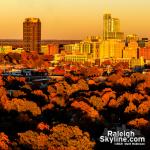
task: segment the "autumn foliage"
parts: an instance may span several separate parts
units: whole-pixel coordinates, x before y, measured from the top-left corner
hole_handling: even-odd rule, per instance
[[[140,73],[133,73],[126,75],[123,69],[120,71],[113,72],[108,76],[102,76],[103,72],[103,68],[93,67],[85,67],[78,64],[76,67],[72,68],[70,72],[64,72],[62,67],[57,67],[54,73],[60,75],[64,74],[64,77],[61,81],[53,79],[47,81],[46,86],[41,86],[45,84],[45,83],[40,84],[28,82],[25,77],[1,76],[0,77],[0,149],[4,150],[11,149],[28,149],[43,150],[47,149],[52,150],[86,150],[99,149],[99,138],[105,128],[111,129],[116,127],[116,124],[123,124],[132,129],[139,129],[145,135],[150,134],[150,131],[145,132],[145,128],[150,127],[150,83],[148,77]],[[22,63],[25,63],[29,67],[35,67],[40,66],[42,60],[39,55],[35,54],[22,53]],[[117,64],[116,69],[123,65],[125,66],[128,64]],[[110,63],[106,61],[103,65],[106,66]],[[30,58],[31,60],[27,62]]]

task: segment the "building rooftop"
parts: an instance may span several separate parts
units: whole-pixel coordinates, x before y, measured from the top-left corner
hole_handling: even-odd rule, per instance
[[[31,17],[32,18],[27,18],[26,17],[25,22],[40,22],[40,19],[39,18],[35,18]]]

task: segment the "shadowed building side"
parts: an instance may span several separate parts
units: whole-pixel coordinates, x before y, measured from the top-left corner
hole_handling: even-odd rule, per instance
[[[41,22],[39,18],[26,18],[24,22],[23,23],[23,49],[28,52],[33,51],[37,51],[39,54],[41,50]]]

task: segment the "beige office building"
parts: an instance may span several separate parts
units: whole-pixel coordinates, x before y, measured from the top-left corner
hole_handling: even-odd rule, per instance
[[[99,53],[100,53],[99,55],[101,60],[103,60],[112,58],[119,59],[117,58],[122,58],[122,52],[125,46],[124,42],[123,42],[120,40],[111,39],[107,40],[102,41],[101,45],[100,43],[100,49]]]

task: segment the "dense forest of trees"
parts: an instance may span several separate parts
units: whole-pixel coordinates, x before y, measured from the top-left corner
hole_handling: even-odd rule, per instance
[[[31,68],[44,67],[46,68],[49,67],[49,60],[50,62],[53,58],[53,56],[44,55],[40,55],[35,51],[30,52],[32,53],[24,52],[20,53],[22,54],[16,53],[11,52],[6,54],[1,53],[0,56],[0,64],[5,65],[3,64],[8,65],[20,65],[20,64],[27,68]]]
[[[79,68],[64,75],[64,80],[59,81],[55,80],[53,82],[49,81],[47,87],[41,88],[37,84],[37,86],[29,84],[24,77],[19,77],[5,76],[0,78],[0,149],[4,150],[11,149],[15,149],[19,150],[24,149],[30,149],[69,150],[86,150],[99,149],[100,145],[99,138],[103,132],[104,128],[112,128],[117,123],[127,125],[128,128],[134,128],[139,129],[146,138],[146,142],[147,148],[150,149],[149,141],[150,137],[150,77],[139,73],[131,73],[130,75],[126,76],[123,71],[116,71],[104,80],[97,78],[99,76],[103,73],[103,70],[96,67],[89,68]],[[24,55],[24,61],[27,61]]]

